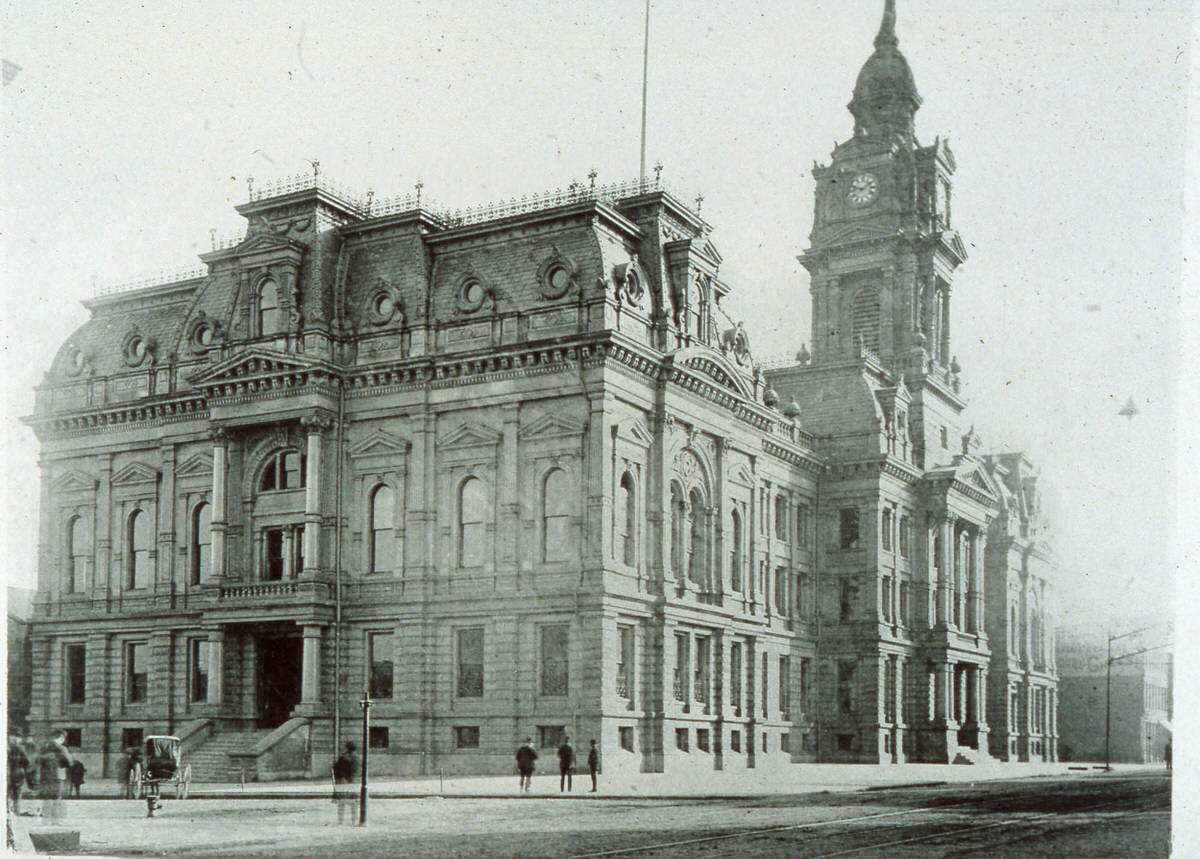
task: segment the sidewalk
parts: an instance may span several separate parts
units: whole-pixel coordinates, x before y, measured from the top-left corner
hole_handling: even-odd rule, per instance
[[[531,795],[546,798],[709,798],[781,795],[824,791],[841,792],[944,783],[961,783],[1072,774],[1082,776],[1103,776],[1103,764],[1057,763],[992,763],[971,765],[915,764],[885,765],[831,764],[794,764],[787,768],[757,772],[713,773],[711,778],[699,779],[660,774],[640,774],[630,777],[599,777],[599,793],[591,794],[587,772],[575,776],[574,792],[560,795],[558,773],[535,774]],[[509,776],[384,777],[370,780],[369,795],[378,798],[412,798],[438,796],[472,798],[506,798],[518,795],[516,774]],[[303,798],[328,795],[332,786],[327,779],[314,780],[237,783],[192,783],[191,798]],[[124,794],[118,780],[108,779],[85,783],[82,798],[118,798]],[[1162,766],[1114,765],[1112,774],[1160,771]],[[163,795],[173,797],[172,788],[166,786]]]

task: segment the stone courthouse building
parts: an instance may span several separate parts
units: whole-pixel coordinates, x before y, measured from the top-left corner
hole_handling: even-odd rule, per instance
[[[32,725],[78,730],[85,761],[111,769],[115,754],[150,732],[182,735],[198,778],[326,773],[336,744],[359,735],[363,692],[369,692],[374,773],[512,772],[514,748],[528,735],[548,754],[569,733],[578,748],[597,738],[607,772],[713,772],[808,761],[877,762],[1055,758],[1050,559],[1041,541],[1036,473],[1021,454],[986,456],[966,423],[951,335],[952,280],[966,252],[950,218],[954,158],[944,140],[920,145],[912,121],[921,101],[897,42],[891,1],[853,94],[854,134],[816,171],[815,229],[801,260],[811,274],[812,346],[788,364],[762,369],[745,330],[724,317],[725,283],[707,222],[656,179],[616,186],[592,184],[503,206],[447,213],[416,196],[383,202],[354,197],[317,174],[250,191],[245,237],[203,255],[202,275],[90,299],[91,319],[65,341],[38,391],[32,424],[42,444],[38,590],[32,635],[35,671]]]

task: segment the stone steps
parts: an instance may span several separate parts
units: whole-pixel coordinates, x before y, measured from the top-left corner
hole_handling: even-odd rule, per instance
[[[214,734],[202,745],[188,753],[185,759],[185,765],[191,765],[193,782],[238,782],[241,777],[240,769],[230,760],[230,754],[249,750],[258,742],[269,734],[274,729],[257,729],[246,731]],[[246,780],[252,780],[255,774],[251,771],[245,774]]]

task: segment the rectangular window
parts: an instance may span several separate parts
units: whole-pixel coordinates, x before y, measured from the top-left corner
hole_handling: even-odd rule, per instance
[[[710,752],[710,729],[697,729],[696,736],[696,744],[699,751]]]
[[[709,700],[711,652],[711,640],[707,637],[697,637],[696,642],[696,656],[694,682],[694,695],[696,701],[707,704]]]
[[[66,675],[66,703],[71,704],[81,704],[85,702],[86,687],[85,683],[86,671],[86,646],[79,644],[66,645],[64,656]]]
[[[768,695],[768,654],[764,653],[762,655],[761,675],[762,681],[762,714],[763,718],[767,718],[769,714]]]
[[[787,540],[787,531],[788,519],[787,500],[786,496],[780,495],[775,498],[775,515],[776,537],[781,540]]]
[[[566,625],[540,627],[541,657],[541,695],[546,696],[566,696],[568,692],[568,628]]]
[[[839,544],[842,549],[853,549],[858,547],[859,541],[859,514],[857,508],[844,508],[839,511]]]
[[[538,743],[540,748],[557,748],[562,744],[566,735],[565,730],[565,726],[559,725],[539,725],[537,729],[538,731]]]
[[[146,643],[128,643],[126,647],[126,702],[132,704],[145,702],[147,697],[147,670],[148,647]]]
[[[848,578],[840,579],[839,604],[839,619],[844,622],[850,620],[853,615],[854,603],[857,597],[857,588],[853,582]]]
[[[742,643],[734,641],[730,647],[730,680],[731,690],[730,695],[735,717],[741,717],[743,695],[742,690]]]
[[[901,557],[906,558],[910,557],[911,547],[911,520],[906,516],[902,516],[900,520],[899,535],[899,548]]]
[[[635,631],[633,627],[627,626],[618,626],[619,648],[616,680],[617,684],[617,693],[619,697],[627,699],[632,698],[632,675],[634,664],[635,642],[634,635]]]
[[[457,696],[461,698],[483,698],[484,678],[484,628],[472,628],[457,630]]]
[[[948,449],[948,428],[945,426],[940,426],[940,445],[942,449]]]
[[[207,702],[210,652],[210,642],[204,639],[191,639],[189,643],[190,657],[191,694],[190,701],[195,702]]]
[[[675,700],[684,702],[688,700],[688,688],[690,657],[689,638],[687,634],[675,633],[676,659],[673,685]]]
[[[121,735],[122,749],[139,748],[140,750],[143,740],[143,728],[124,728]]]
[[[837,690],[838,707],[841,713],[852,713],[854,709],[854,685],[856,669],[855,663],[850,660],[839,660],[838,665]]]
[[[761,744],[762,750],[765,754],[769,751],[769,747],[768,734],[764,731],[761,736]]]
[[[809,526],[810,514],[810,507],[806,504],[797,505],[796,514],[795,541],[798,546],[805,548],[810,545]]]
[[[283,578],[285,562],[284,543],[284,529],[273,528],[265,530],[263,547],[264,555],[264,573],[263,578],[268,581],[277,581]]]
[[[689,729],[685,728],[677,728],[675,732],[676,744],[676,748],[681,751],[685,752],[689,752]]]
[[[900,624],[907,625],[910,621],[911,613],[912,609],[911,604],[911,587],[910,583],[901,581],[899,588],[899,615],[897,619]]]
[[[368,655],[370,696],[375,699],[391,699],[393,695],[393,675],[394,671],[393,650],[393,637],[391,632],[368,633]]]
[[[622,750],[634,752],[634,728],[631,726],[622,726],[618,728],[619,744]]]
[[[886,664],[884,681],[885,713],[885,721],[891,724],[895,724],[897,720],[896,695],[897,691],[897,683],[898,661],[896,656],[889,656]]]
[[[811,716],[812,712],[812,702],[811,698],[812,688],[812,669],[811,665],[812,661],[810,658],[801,658],[800,663],[800,704],[802,712],[807,716]]]
[[[790,664],[790,656],[784,655],[779,658],[779,710],[785,715],[789,713],[791,708],[791,692],[790,683],[791,679]]]
[[[889,552],[892,551],[893,539],[892,533],[893,527],[893,512],[889,509],[883,509],[881,517],[881,542],[883,551]]]
[[[790,733],[785,732],[780,734],[780,748],[781,752],[790,754],[791,751],[790,746]]]
[[[64,729],[66,736],[64,744],[69,748],[79,749],[82,745],[82,729],[77,727],[70,727]]]
[[[368,736],[369,747],[372,749],[387,749],[389,746],[389,728],[385,726],[370,726]]]
[[[880,596],[883,620],[890,622],[892,618],[892,580],[891,576],[883,576],[881,583],[881,592]]]
[[[778,568],[775,573],[775,586],[774,597],[775,609],[780,615],[787,616],[789,612],[789,602],[787,596],[787,574],[786,570],[782,568]]]
[[[479,749],[480,730],[478,726],[455,726],[453,730],[454,734],[455,748],[460,750],[465,749]]]
[[[849,752],[853,751],[853,734],[838,734],[836,737],[836,743],[837,751],[842,752]]]
[[[730,736],[730,751],[736,753],[741,753],[741,740],[742,736],[740,730],[732,730]]]

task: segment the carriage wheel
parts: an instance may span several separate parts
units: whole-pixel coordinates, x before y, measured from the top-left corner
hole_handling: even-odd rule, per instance
[[[134,799],[141,799],[143,790],[142,779],[142,768],[140,764],[136,764],[131,770],[129,776],[129,781],[130,793]]]
[[[192,776],[191,771],[191,765],[189,764],[183,767],[181,772],[177,772],[176,777],[176,788],[175,795],[177,799],[187,799],[190,789],[190,784]]]

